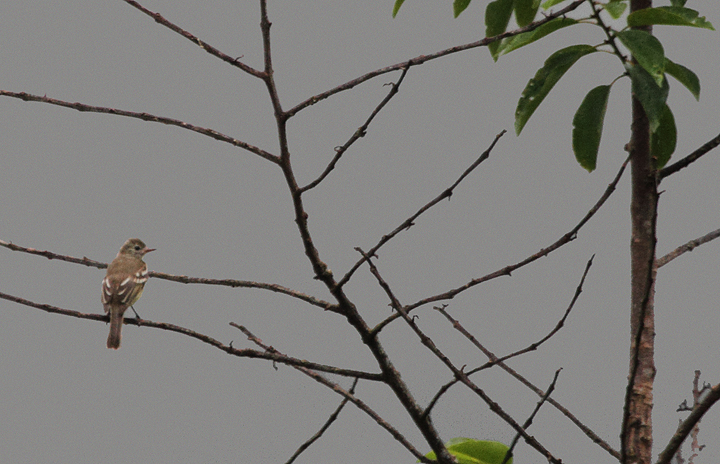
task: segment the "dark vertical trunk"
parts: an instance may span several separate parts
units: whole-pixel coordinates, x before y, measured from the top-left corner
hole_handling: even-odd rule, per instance
[[[633,97],[633,116],[630,146],[632,179],[631,219],[632,225],[631,248],[631,339],[629,383],[625,405],[625,413],[622,437],[622,460],[624,464],[634,463],[647,464],[652,463],[652,424],[653,384],[655,375],[654,354],[654,268],[656,237],[657,191],[657,176],[650,150],[650,131],[648,119],[640,102]],[[631,11],[652,7],[652,0],[631,0]]]

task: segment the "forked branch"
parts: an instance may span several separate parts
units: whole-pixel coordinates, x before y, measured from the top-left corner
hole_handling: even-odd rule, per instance
[[[576,238],[578,232],[597,212],[615,190],[618,183],[630,159],[626,159],[613,180],[608,186],[601,197],[576,226],[559,238],[556,242],[515,264],[507,266],[484,276],[474,279],[463,285],[440,294],[425,298],[407,306],[404,309],[409,312],[414,309],[423,305],[434,302],[453,298],[459,294],[481,283],[489,281],[502,276],[510,276],[512,272],[533,262],[547,255],[563,246]],[[399,313],[394,313],[378,324],[373,330],[375,333],[381,331],[386,325],[400,317]]]
[[[401,232],[413,226],[416,219],[425,212],[444,199],[451,197],[455,188],[478,166],[484,161],[489,158],[490,153],[498,141],[507,131],[503,129],[495,138],[491,144],[471,166],[467,168],[453,184],[442,192],[428,203],[421,207],[418,211],[408,218],[394,230],[390,233],[382,237],[380,241],[367,252],[366,256],[374,256],[381,247]],[[340,287],[347,283],[354,273],[367,259],[364,254],[361,259],[354,264],[338,283],[337,286]]]
[[[574,10],[584,3],[589,0],[575,0],[567,6],[557,11],[547,15],[542,19],[531,23],[524,27],[463,45],[453,47],[433,53],[419,56],[403,62],[376,70],[354,79],[334,88],[311,97],[287,111],[287,116],[292,116],[303,109],[340,92],[348,90],[373,78],[384,74],[422,64],[426,62],[459,52],[488,45],[503,39],[511,37],[534,30],[543,25]]]
[[[179,34],[197,45],[210,54],[256,77],[262,77],[262,72],[255,69],[239,61],[239,58],[233,58],[220,51],[216,48],[201,40],[192,34],[166,19],[158,13],[155,13],[144,7],[134,0],[122,0],[152,18],[157,22]]]
[[[329,388],[357,406],[362,411],[372,418],[375,422],[387,431],[420,461],[427,464],[433,464],[429,460],[416,449],[398,430],[393,427],[371,408],[361,400],[351,393],[336,383],[330,381],[321,375],[314,371],[300,366],[293,366],[299,371]],[[249,340],[271,353],[278,353],[276,349],[264,343],[246,328],[240,325],[231,322],[230,325],[240,330],[247,336]]]

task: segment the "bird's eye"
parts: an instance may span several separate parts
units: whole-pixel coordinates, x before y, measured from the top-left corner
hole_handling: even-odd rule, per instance
[[[139,251],[141,248],[139,245],[137,245],[133,248],[135,248],[135,250]]]

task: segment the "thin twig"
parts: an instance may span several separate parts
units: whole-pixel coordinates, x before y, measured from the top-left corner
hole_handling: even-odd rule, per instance
[[[468,376],[485,369],[497,365],[530,389],[542,398],[546,393],[540,389],[505,363],[504,361],[511,357],[528,350],[522,350],[499,358],[484,346],[455,319],[446,311],[446,305],[435,307],[453,326],[487,356],[490,361],[467,372]],[[561,412],[595,443],[605,450],[615,458],[619,458],[620,454],[588,427],[585,425],[566,408],[550,397],[547,401]],[[592,262],[592,257],[588,262],[579,284],[569,306],[561,319],[552,331],[538,343],[531,345],[536,347],[543,343],[562,327],[582,290],[582,287]],[[458,382],[457,377],[441,387],[426,408],[426,414],[428,414],[440,398],[454,385]]]
[[[321,375],[301,366],[292,366],[296,369],[339,394],[357,406],[360,410],[364,412],[383,428],[391,434],[398,442],[404,446],[418,459],[424,463],[433,464],[423,455],[397,430],[393,427],[366,404],[349,392],[344,389],[338,384],[330,381]],[[247,336],[249,340],[265,349],[268,353],[278,353],[276,349],[263,343],[260,339],[255,336],[245,327],[231,322],[230,325],[240,330]]]
[[[527,347],[502,357],[498,361],[503,362],[509,359],[523,354],[535,350],[558,332],[563,327],[566,320],[573,308],[582,291],[582,290],[586,277],[593,262],[595,255],[592,256],[587,263],[579,284],[578,285],[571,301],[563,316],[556,325],[548,334],[538,341],[533,343]]]
[[[669,253],[657,259],[655,263],[656,269],[661,267],[685,253],[693,251],[694,248],[720,237],[720,229],[716,229],[716,230],[696,239],[690,241],[685,244],[678,247]]]
[[[382,374],[339,368],[290,357],[285,355],[275,354],[248,349],[233,349],[232,344],[226,345],[211,337],[189,329],[172,324],[155,322],[143,319],[124,318],[124,324],[155,328],[187,335],[237,357],[266,359],[276,362],[293,366],[300,366],[315,370],[348,377],[360,378],[368,380],[379,381],[383,380]],[[0,298],[23,305],[43,310],[49,313],[64,315],[78,318],[104,322],[109,322],[109,317],[104,314],[89,314],[61,308],[46,304],[42,304],[0,292]]]
[[[554,390],[560,372],[563,368],[559,368],[555,373],[552,381],[546,392],[538,402],[534,410],[523,425],[523,429],[527,430],[532,423],[534,418],[539,411],[541,407],[550,396]],[[516,434],[501,464],[505,464],[513,457],[513,451],[520,437],[520,434]]]
[[[703,400],[699,402],[687,418],[681,423],[676,432],[671,438],[664,450],[659,454],[657,464],[669,464],[675,454],[694,427],[707,412],[720,398],[720,384],[717,384],[709,390]]]
[[[30,94],[23,92],[18,93],[0,90],[0,96],[6,96],[23,100],[40,102],[73,109],[82,112],[92,112],[116,115],[139,119],[147,121],[160,123],[187,129],[246,150],[276,164],[280,163],[278,157],[259,148],[244,142],[218,132],[214,130],[197,126],[175,119],[144,113],[133,112],[112,108],[94,106],[76,102],[69,102],[52,98]]]
[[[101,269],[104,269],[108,267],[107,263],[91,260],[86,257],[80,258],[57,254],[52,252],[28,247],[23,247],[0,239],[0,246],[4,247],[12,251],[17,251],[21,252],[45,257],[50,260],[60,260],[77,264],[81,264],[89,267],[93,267]]]
[[[451,197],[455,188],[479,165],[489,157],[490,153],[498,141],[507,131],[503,129],[495,138],[491,144],[471,166],[467,168],[453,184],[407,219],[389,234],[383,236],[379,242],[367,252],[367,256],[374,256],[379,249],[386,243],[398,234],[414,225],[414,222],[419,216],[444,199]],[[347,283],[356,270],[365,262],[366,258],[363,256],[345,275],[336,286],[341,287]]]
[[[303,301],[328,311],[339,313],[337,306],[328,302],[295,290],[276,284],[260,282],[229,279],[215,279],[180,276],[151,271],[148,276],[186,284],[195,284],[216,285],[232,287],[251,288],[261,289],[283,294]]]
[[[166,19],[158,13],[155,13],[147,9],[134,0],[122,0],[151,17],[160,24],[163,25],[191,41],[210,54],[256,77],[262,77],[263,73],[239,61],[239,58],[233,58],[221,52],[217,49],[210,45]]]
[[[527,434],[521,426],[479,387],[471,381],[463,371],[455,366],[446,355],[439,350],[434,343],[417,325],[414,320],[405,311],[400,303],[391,290],[389,284],[383,279],[374,263],[369,255],[358,248],[355,249],[362,254],[370,268],[371,272],[376,278],[379,284],[386,292],[391,301],[393,307],[416,334],[424,345],[441,361],[453,372],[457,379],[468,387],[486,403],[493,412],[512,427],[520,435],[525,439],[526,443],[537,450],[552,463],[560,464],[561,461],[557,459],[541,444],[533,437]],[[422,416],[427,417],[425,411]]]
[[[301,193],[309,190],[315,187],[325,179],[333,169],[342,156],[352,144],[360,138],[365,136],[368,128],[370,124],[375,117],[382,109],[398,92],[399,88],[407,73],[410,68],[404,68],[397,82],[391,84],[391,89],[388,94],[373,111],[366,121],[350,138],[345,144],[337,148],[335,155],[322,174],[315,180],[300,189]]]
[[[325,423],[312,437],[302,444],[288,460],[285,464],[292,464],[297,458],[303,452],[319,439],[330,426],[338,417],[340,412],[349,401],[348,397],[344,397],[339,405],[333,413],[329,417]],[[348,392],[353,395],[359,379],[356,378]]]
[[[148,276],[160,279],[187,284],[198,284],[248,288],[254,288],[266,290],[287,295],[301,300],[329,311],[338,312],[337,306],[325,301],[288,288],[277,284],[229,279],[212,279],[173,275],[154,271],[151,271]],[[13,251],[17,251],[42,256],[52,260],[55,259],[101,269],[107,268],[108,264],[92,260],[85,257],[79,258],[58,254],[53,252],[20,246],[15,244],[0,240],[0,246],[4,247]]]
[[[289,117],[283,111],[280,102],[274,78],[274,72],[272,62],[271,42],[270,29],[272,25],[267,14],[267,0],[260,0],[261,13],[260,23],[263,43],[263,51],[264,67],[263,80],[266,84],[273,108],[277,123],[279,140],[281,145],[281,158],[287,162],[287,158],[289,155],[287,144],[287,137],[285,123]]]
[[[601,197],[582,219],[578,224],[552,244],[519,262],[508,266],[486,275],[475,279],[459,287],[437,295],[425,298],[404,308],[409,312],[418,307],[430,303],[442,300],[452,299],[460,293],[481,283],[503,276],[510,276],[512,272],[533,262],[540,258],[548,255],[576,238],[578,231],[593,217],[614,191],[629,161],[629,157],[621,166],[613,181],[608,186]],[[399,317],[398,312],[388,317],[373,328],[373,332],[379,332],[388,324]]]
[[[662,169],[658,174],[658,181],[660,181],[666,177],[675,173],[688,166],[713,149],[720,145],[720,133],[717,136],[703,145],[692,153],[673,164]]]
[[[340,92],[351,89],[360,84],[380,75],[394,71],[425,63],[432,60],[462,51],[485,46],[503,39],[531,31],[545,24],[574,10],[588,0],[575,0],[566,7],[546,16],[542,19],[531,23],[525,27],[503,33],[496,36],[485,38],[481,40],[463,45],[453,47],[434,53],[425,55],[421,55],[404,62],[382,68],[368,73],[334,88],[311,97],[292,108],[285,113],[290,117],[303,109]]]
[[[468,372],[468,375],[488,368],[497,364],[506,366],[505,361],[531,351],[535,351],[538,348],[553,336],[562,328],[581,293],[585,280],[593,261],[595,255],[593,255],[587,263],[580,282],[576,288],[575,292],[572,299],[565,312],[553,329],[541,339],[520,350],[506,355],[499,358],[486,348],[455,319],[446,311],[446,305],[439,307],[434,307],[437,311],[444,315],[453,325],[453,327],[461,333],[488,357],[490,361]]]
[[[616,37],[614,33],[613,29],[606,25],[600,16],[599,11],[594,1],[589,1],[590,6],[593,12],[593,16],[602,30],[605,32],[607,39],[605,43],[609,44],[613,50],[613,52],[620,60],[622,64],[627,63],[628,59],[619,49],[616,42]]]

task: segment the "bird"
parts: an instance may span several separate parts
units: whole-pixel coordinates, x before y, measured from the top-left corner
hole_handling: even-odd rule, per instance
[[[108,348],[117,350],[120,346],[123,316],[128,307],[132,307],[142,295],[145,284],[148,279],[148,269],[146,264],[142,259],[146,253],[156,250],[147,247],[141,239],[131,238],[124,243],[117,255],[108,267],[106,275],[102,283],[102,302],[104,310],[110,317],[110,330],[107,342]]]

